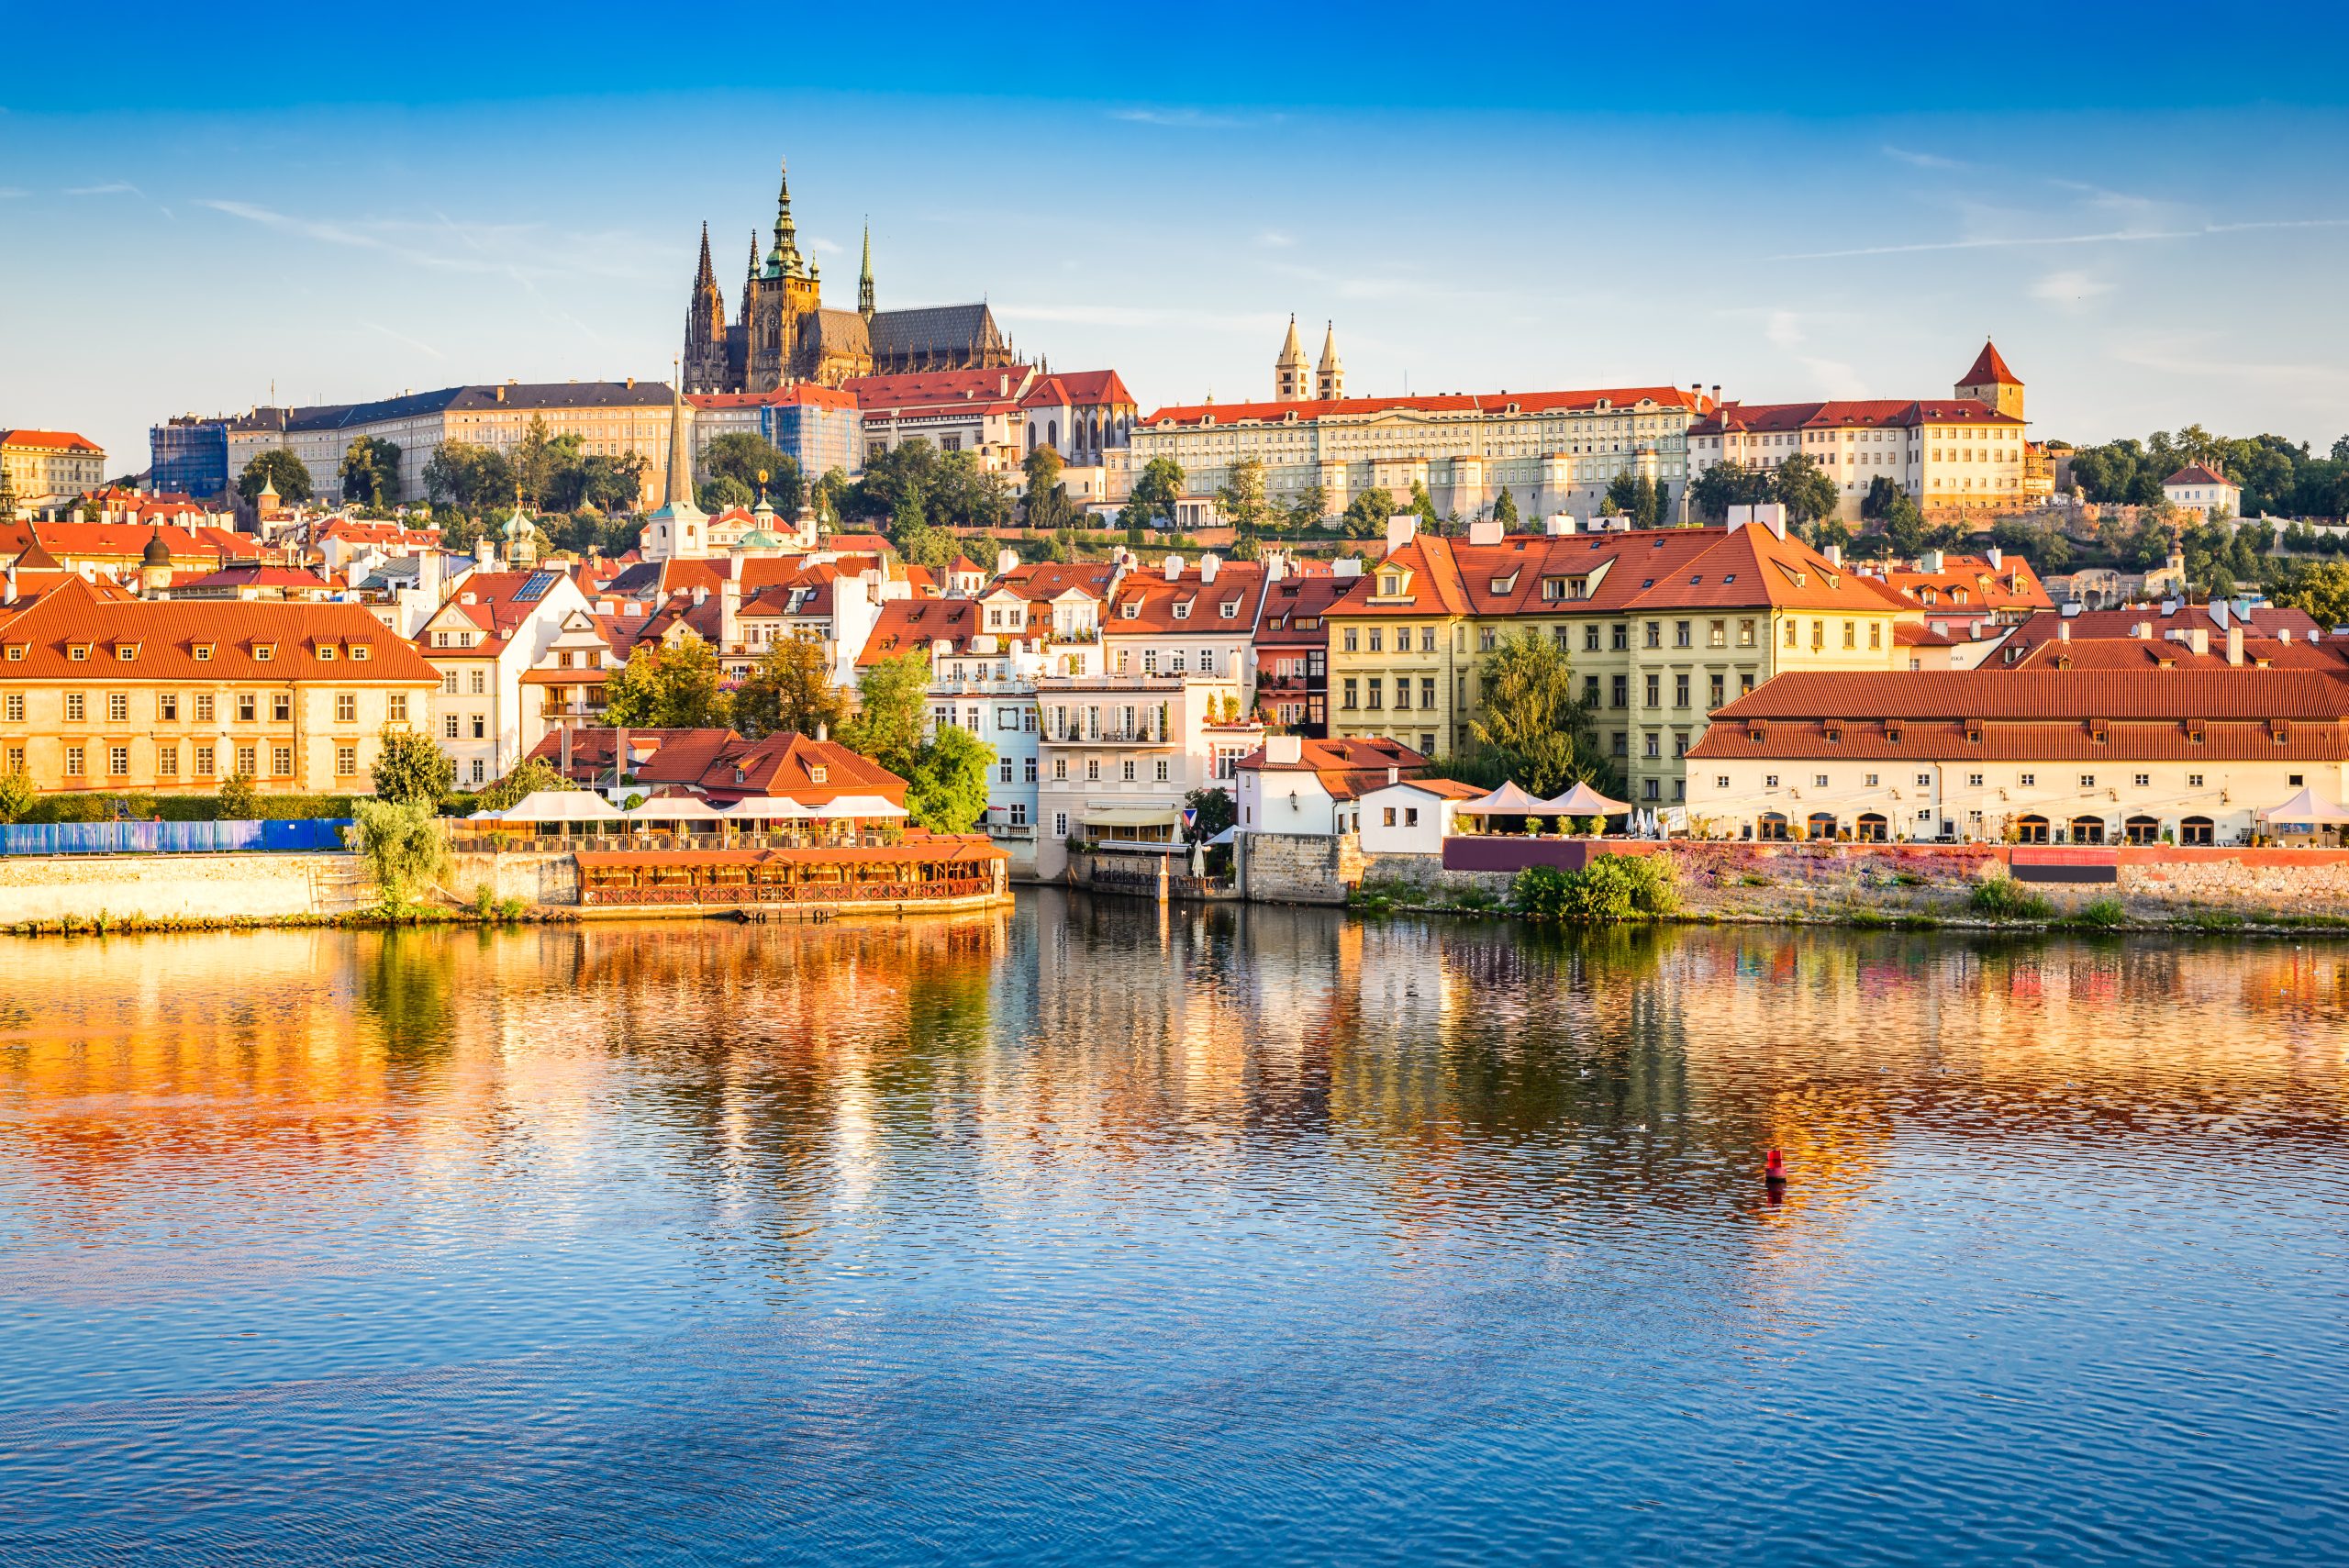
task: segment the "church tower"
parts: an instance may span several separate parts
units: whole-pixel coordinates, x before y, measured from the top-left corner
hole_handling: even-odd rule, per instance
[[[819,307],[819,284],[797,247],[785,166],[780,170],[777,210],[773,245],[757,277],[752,281],[746,370],[741,391],[764,392],[777,389],[789,379],[791,356],[798,339],[800,319]]]
[[[1992,343],[1986,339],[1985,346],[1968,372],[1954,387],[1954,396],[1980,402],[1997,412],[2021,420],[2024,416],[2024,386],[2009,368]]]
[[[728,323],[722,292],[715,281],[706,222],[702,231],[698,266],[688,310],[682,373],[688,389],[697,392],[715,392],[724,389],[728,376],[727,355]]]
[[[1332,401],[1342,398],[1344,372],[1334,344],[1334,323],[1325,325],[1325,341],[1316,374],[1316,397],[1320,400]]]
[[[858,311],[869,324],[875,312],[874,282],[871,264],[870,230],[868,222],[863,232],[863,261],[859,284]]]
[[[1288,325],[1286,339],[1275,365],[1275,402],[1303,402],[1310,397],[1310,377],[1308,362],[1301,345],[1293,314]]]

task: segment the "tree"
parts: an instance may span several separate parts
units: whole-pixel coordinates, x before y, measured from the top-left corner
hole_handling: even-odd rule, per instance
[[[1029,453],[1023,462],[1026,483],[1023,521],[1031,529],[1049,531],[1068,526],[1074,517],[1074,508],[1061,482],[1064,465],[1058,452],[1049,445],[1039,445]]]
[[[1397,509],[1390,493],[1382,487],[1372,487],[1358,493],[1351,499],[1340,519],[1341,528],[1348,536],[1360,538],[1383,537]]]
[[[222,780],[217,793],[217,812],[222,820],[251,820],[258,813],[258,793],[250,775],[241,773],[234,773]]]
[[[729,720],[729,705],[715,651],[698,637],[688,633],[673,647],[663,648],[656,642],[639,643],[626,665],[607,678],[607,722],[619,728],[723,728]]]
[[[1406,509],[1419,518],[1420,530],[1431,535],[1440,534],[1442,521],[1433,505],[1431,497],[1421,482],[1414,479]]]
[[[1614,514],[1628,517],[1636,527],[1643,528],[1660,527],[1665,522],[1669,494],[1668,484],[1658,484],[1651,476],[1627,472],[1616,475],[1609,483],[1606,504]]]
[[[984,817],[987,805],[987,773],[995,756],[993,749],[971,732],[955,725],[941,726],[930,741],[918,747],[908,773],[906,802],[911,825],[938,832],[963,833],[971,831]]]
[[[697,487],[696,503],[714,513],[735,507],[749,507],[755,498],[751,487],[729,474],[711,479]]]
[[[1503,763],[1508,776],[1537,795],[1553,795],[1575,782],[1599,776],[1605,767],[1591,735],[1587,712],[1574,693],[1572,664],[1564,649],[1554,641],[1530,632],[1504,639],[1483,663],[1484,717],[1471,727],[1478,744]]]
[[[1504,533],[1515,531],[1520,524],[1520,512],[1510,489],[1504,487],[1494,501],[1492,510],[1493,520],[1500,524]]]
[[[1906,494],[1901,487],[1887,475],[1874,475],[1860,506],[1863,519],[1876,520],[1886,517],[1895,496]]]
[[[429,736],[415,730],[387,725],[380,734],[380,751],[371,773],[377,797],[395,803],[418,803],[436,807],[454,784],[454,762]]]
[[[237,482],[238,494],[248,502],[256,501],[264,488],[273,488],[280,499],[288,503],[306,502],[314,494],[313,480],[306,467],[294,452],[284,449],[272,449],[256,454],[243,468]]]
[[[1758,504],[1771,500],[1771,484],[1768,472],[1732,462],[1715,463],[1687,486],[1692,509],[1714,523],[1725,520],[1731,506]]]
[[[1295,530],[1318,527],[1324,521],[1326,501],[1322,491],[1317,485],[1301,492],[1286,509],[1282,518],[1286,526]]]
[[[504,811],[535,792],[568,790],[569,784],[550,762],[536,757],[525,757],[498,780],[478,793],[474,801],[478,809]]]
[[[753,495],[763,484],[772,495],[787,473],[795,488],[800,484],[800,470],[796,462],[762,436],[748,432],[731,432],[711,439],[702,454],[705,473],[710,478],[731,477]],[[796,515],[799,503],[795,494],[789,512]]]
[[[21,770],[13,770],[0,773],[0,823],[14,823],[31,809],[37,799],[39,792],[28,775]]]
[[[1144,520],[1162,516],[1172,525],[1185,484],[1185,473],[1173,459],[1161,457],[1150,460],[1135,481],[1131,498]]]
[[[1925,525],[1921,511],[1913,498],[1904,490],[1896,490],[1882,516],[1884,533],[1896,555],[1912,559],[1925,546]]]
[[[350,835],[352,848],[366,861],[377,884],[384,911],[397,911],[412,902],[418,892],[445,875],[451,862],[450,849],[430,807],[423,803],[363,800],[355,803]]]
[[[842,739],[853,749],[902,776],[910,777],[920,749],[930,666],[927,653],[910,651],[866,667],[859,675],[859,710],[841,728]]]
[[[459,441],[440,444],[421,473],[429,499],[435,503],[451,500],[466,512],[477,514],[502,500],[510,499],[514,490],[513,470],[503,455],[492,448]]]
[[[1787,457],[1772,473],[1772,490],[1775,498],[1786,507],[1791,521],[1809,524],[1834,514],[1840,502],[1835,483],[1808,453],[1797,452]]]
[[[2277,597],[2278,603],[2301,608],[2327,631],[2349,625],[2349,565],[2335,562],[2300,563]]]
[[[1606,511],[1610,515],[1626,516],[1632,514],[1640,475],[1631,471],[1625,471],[1616,474],[1610,481],[1606,493],[1604,504]]]
[[[1249,458],[1233,462],[1227,471],[1227,481],[1218,493],[1218,506],[1226,522],[1241,531],[1257,532],[1270,520],[1270,509],[1266,498],[1264,464],[1259,460]]]
[[[397,444],[380,438],[362,436],[353,439],[342,460],[340,473],[344,501],[372,506],[386,506],[399,500],[401,450]]]
[[[820,639],[803,634],[783,638],[771,646],[732,695],[733,726],[751,738],[785,731],[814,735],[820,729],[836,732],[846,728],[847,706],[842,694],[831,684]]]
[[[1183,805],[1196,816],[1185,834],[1186,841],[1197,843],[1213,838],[1237,824],[1237,808],[1230,793],[1219,785],[1205,785],[1187,792]]]

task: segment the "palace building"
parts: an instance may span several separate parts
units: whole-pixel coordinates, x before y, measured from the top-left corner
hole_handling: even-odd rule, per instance
[[[706,224],[687,313],[682,370],[685,390],[695,395],[763,393],[804,382],[833,386],[855,377],[930,371],[995,369],[1018,362],[985,303],[880,311],[877,307],[869,228],[865,235],[856,310],[829,309],[822,305],[819,271],[806,260],[796,239],[785,171],[781,183],[772,244],[762,259],[754,234],[738,314],[730,323],[713,266]]]

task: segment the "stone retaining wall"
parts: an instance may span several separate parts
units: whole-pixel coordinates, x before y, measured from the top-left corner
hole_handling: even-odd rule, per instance
[[[1330,836],[1243,833],[1235,838],[1235,865],[1241,896],[1252,902],[1342,906],[1350,889],[1363,879],[1365,862],[1357,840],[1351,836]]]
[[[448,894],[461,903],[472,904],[478,887],[487,884],[495,900],[517,898],[536,906],[575,906],[579,904],[578,865],[571,853],[553,851],[468,851],[452,854],[450,871],[442,884]]]
[[[0,927],[29,922],[96,919],[222,919],[334,915],[368,907],[377,900],[374,887],[362,862],[350,853],[246,853],[106,856],[0,857]]]

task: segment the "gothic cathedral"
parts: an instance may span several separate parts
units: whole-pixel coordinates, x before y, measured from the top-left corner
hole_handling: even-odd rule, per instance
[[[683,388],[689,393],[763,393],[802,382],[835,386],[856,376],[930,370],[990,369],[1017,363],[1010,342],[1001,335],[986,304],[876,311],[869,228],[865,239],[856,311],[823,308],[818,269],[807,263],[798,249],[785,172],[780,190],[773,244],[762,261],[754,235],[738,317],[729,325],[723,295],[714,275],[706,223],[688,309],[682,367]]]

